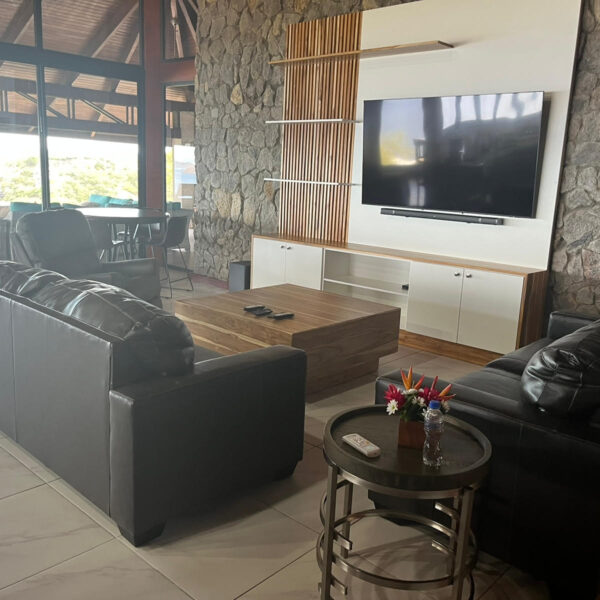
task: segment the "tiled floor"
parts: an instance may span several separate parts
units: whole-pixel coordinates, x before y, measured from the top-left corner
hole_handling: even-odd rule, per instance
[[[326,468],[320,447],[323,427],[329,417],[344,408],[372,403],[373,378],[366,378],[307,399],[306,414],[305,453],[293,476],[232,499],[220,509],[207,515],[170,521],[163,536],[143,548],[134,548],[121,537],[114,523],[75,491],[9,439],[0,433],[0,599],[89,600],[120,599],[177,600],[189,598],[200,600],[276,600],[317,600],[318,569],[313,548],[320,528],[317,507],[325,486]],[[408,577],[432,572],[429,560],[433,551],[417,530],[370,518],[353,527],[353,538],[361,550],[355,562],[381,573]],[[544,600],[544,587],[521,572],[483,554],[475,571],[476,598],[483,600]],[[380,373],[412,365],[418,370],[452,379],[477,368],[471,364],[401,347],[397,353],[381,360]],[[350,583],[350,598],[365,600],[440,600],[449,598],[448,590],[426,594],[379,590],[356,579]],[[207,281],[197,280],[195,294],[218,293],[224,290]],[[369,506],[365,493],[357,493],[355,508]]]

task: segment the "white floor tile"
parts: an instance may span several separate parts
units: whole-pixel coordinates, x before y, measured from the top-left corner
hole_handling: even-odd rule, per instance
[[[166,533],[149,545],[134,549],[141,557],[196,599],[201,600],[231,600],[262,581],[306,552],[316,543],[316,533],[280,513],[246,497],[245,500],[229,504],[219,510],[196,519],[183,519],[168,523]],[[123,543],[130,547],[127,542],[120,538]]]
[[[49,482],[59,478],[58,476],[37,459],[11,439],[7,437],[0,439],[0,448],[2,448],[8,452],[18,460],[42,480],[45,482]]]
[[[115,537],[119,537],[121,534],[115,522],[96,506],[77,491],[60,478],[48,484],[55,490],[76,506],[97,523]]]
[[[113,540],[12,586],[0,591],[0,599],[13,600],[84,600],[189,600],[189,596],[151,567],[117,540]]]
[[[4,449],[0,449],[0,499],[13,495],[38,486],[43,485],[43,481],[29,470],[19,461]]]
[[[112,536],[59,494],[46,485],[0,500],[0,589],[28,577],[112,539]]]

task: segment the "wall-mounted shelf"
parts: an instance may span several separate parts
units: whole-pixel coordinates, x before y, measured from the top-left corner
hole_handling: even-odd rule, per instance
[[[278,178],[264,178],[264,181],[280,182],[284,183],[307,184],[317,185],[345,187],[352,186],[357,186],[361,184],[320,181],[301,180]]]
[[[454,48],[452,44],[438,40],[431,40],[429,41],[411,43],[382,47],[316,55],[272,60],[269,64],[276,66],[281,65],[285,65],[302,62],[324,60],[330,60],[338,58],[350,58],[354,57],[365,58],[371,58],[394,55],[442,50],[446,50]]]
[[[351,124],[357,124],[363,121],[345,119],[339,118],[330,118],[328,119],[295,119],[273,120],[269,120],[265,121],[265,124],[292,124],[315,123],[328,123]]]

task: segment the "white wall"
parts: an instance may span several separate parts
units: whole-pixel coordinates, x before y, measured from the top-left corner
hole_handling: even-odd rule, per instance
[[[541,268],[546,269],[550,249],[562,150],[568,114],[568,104],[576,42],[580,0],[422,0],[418,2],[367,11],[363,14],[362,49],[429,40],[441,40],[454,44],[456,49],[360,60],[357,119],[362,120],[363,100],[370,99],[436,96],[525,91],[544,91],[551,104],[539,191],[536,219],[506,219],[504,226],[459,223],[380,215],[380,207],[361,205],[361,186],[353,187],[351,205],[349,238],[351,242]],[[358,124],[356,134],[353,182],[360,183],[362,179],[362,125]]]

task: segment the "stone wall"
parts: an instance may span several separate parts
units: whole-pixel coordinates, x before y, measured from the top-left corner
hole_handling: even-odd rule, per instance
[[[252,233],[271,233],[277,230],[279,191],[277,185],[263,181],[265,177],[277,177],[280,169],[280,127],[275,125],[265,125],[265,120],[281,118],[284,75],[283,67],[271,67],[268,61],[285,55],[285,30],[288,24],[356,11],[402,3],[402,0],[199,0],[200,18],[198,28],[199,49],[196,59],[196,154],[198,182],[195,200],[195,262],[198,273],[220,279],[227,279],[229,261],[249,257]]]
[[[283,68],[269,66],[269,60],[285,55],[285,29],[288,24],[355,11],[403,3],[402,0],[200,0],[199,49],[197,56],[196,111],[197,173],[195,231],[195,263],[200,274],[226,280],[230,261],[249,257],[251,234],[277,231],[278,186],[262,180],[266,177],[278,177],[280,165],[280,132],[278,126],[264,124],[264,120],[280,118],[283,95]],[[600,0],[584,0],[584,14],[564,170],[562,175],[551,271],[550,307],[600,314]]]
[[[600,188],[599,184],[600,162],[600,0],[584,0],[584,9],[577,61],[575,85],[568,134],[568,140],[559,201],[551,273],[551,308],[574,310],[596,315],[600,314]]]

